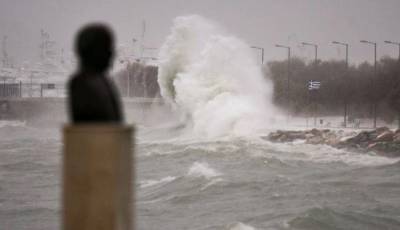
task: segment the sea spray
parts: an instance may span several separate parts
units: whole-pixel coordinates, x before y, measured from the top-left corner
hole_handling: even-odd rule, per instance
[[[161,48],[159,58],[159,71],[158,80],[163,98],[176,109],[182,110],[185,115],[187,125],[191,127],[191,133],[204,137],[216,137],[226,135],[246,135],[271,125],[276,110],[271,101],[273,88],[271,82],[264,78],[260,67],[255,59],[254,54],[249,45],[234,36],[228,35],[216,24],[200,16],[194,15],[175,18],[171,33]]]

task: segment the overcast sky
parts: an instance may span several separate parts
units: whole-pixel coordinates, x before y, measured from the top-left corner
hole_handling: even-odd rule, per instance
[[[359,40],[364,39],[378,42],[378,57],[386,55],[398,58],[398,48],[383,43],[384,40],[400,41],[400,0],[0,0],[0,36],[8,35],[9,39],[9,54],[17,60],[30,59],[37,59],[39,53],[40,29],[46,30],[57,43],[59,48],[64,48],[70,50],[75,31],[83,24],[93,21],[101,21],[106,22],[113,26],[119,43],[129,43],[133,37],[140,38],[142,21],[145,20],[147,25],[146,46],[159,47],[167,36],[174,18],[181,15],[198,14],[217,22],[224,27],[231,33],[245,40],[250,44],[265,47],[266,61],[286,58],[286,51],[274,47],[276,43],[292,46],[294,55],[311,60],[313,56],[313,48],[299,46],[302,41],[319,44],[319,57],[324,60],[344,58],[344,50],[331,44],[332,40],[350,43],[350,62],[373,61],[373,48],[365,44],[361,44]]]

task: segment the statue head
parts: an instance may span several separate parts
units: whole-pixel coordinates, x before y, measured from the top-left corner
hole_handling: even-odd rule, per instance
[[[79,60],[80,66],[84,71],[87,70],[94,72],[101,73],[107,70],[111,63],[114,53],[114,41],[113,32],[106,25],[102,24],[89,24],[80,29],[76,37],[75,44],[75,51],[77,55]]]

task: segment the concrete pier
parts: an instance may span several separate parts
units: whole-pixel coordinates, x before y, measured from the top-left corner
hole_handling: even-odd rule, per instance
[[[132,207],[132,188],[134,184],[133,167],[133,128],[128,126],[116,125],[99,124],[94,125],[64,126],[63,176],[63,230],[128,230],[132,229],[133,218]]]

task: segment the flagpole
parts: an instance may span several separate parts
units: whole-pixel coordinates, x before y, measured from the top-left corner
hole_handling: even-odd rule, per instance
[[[314,47],[315,53],[314,62],[315,68],[317,68],[318,62],[318,45],[313,43],[304,42],[300,43],[304,46],[310,46]],[[313,96],[314,106],[314,125],[316,128],[316,107],[317,109],[316,104],[316,95],[315,95],[316,93],[315,92]]]
[[[371,83],[371,89],[373,93],[372,97],[373,123],[373,128],[376,128],[377,126],[377,96],[373,89],[374,89],[374,83],[376,83],[377,73],[377,44],[378,43],[369,41],[363,40],[359,41],[362,43],[364,43],[375,46],[374,47],[374,78],[372,82]]]
[[[315,93],[311,93],[311,91],[315,91],[320,89],[321,83],[320,81],[309,80],[308,85],[309,96],[310,94],[312,97],[316,97],[316,91]],[[314,103],[313,106],[314,125],[315,127],[317,126],[316,109],[316,103]],[[307,127],[308,125],[308,118],[307,120]],[[315,101],[315,99],[312,100]],[[309,97],[310,99],[310,96]]]

